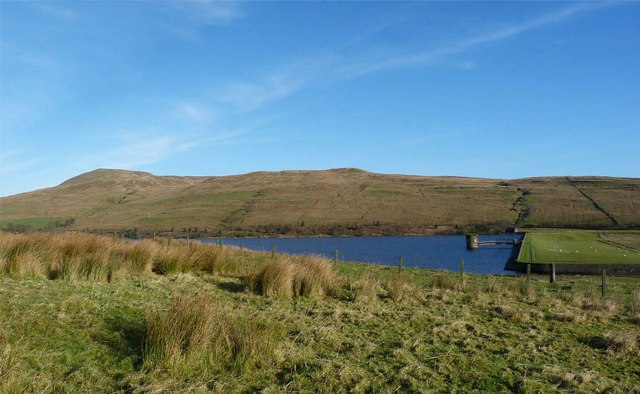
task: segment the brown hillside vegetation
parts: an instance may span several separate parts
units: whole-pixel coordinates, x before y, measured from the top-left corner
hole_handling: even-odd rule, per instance
[[[640,225],[640,178],[580,177],[555,177],[503,180],[454,177],[433,177],[377,174],[355,169],[339,169],[320,171],[259,172],[236,176],[202,177],[157,176],[142,172],[99,169],[73,178],[56,187],[0,198],[0,224],[5,228],[10,225],[37,228],[62,226],[82,230],[101,230],[136,229],[140,231],[220,233],[297,233],[301,234],[334,233],[338,230],[367,233],[449,232],[469,229],[498,230],[511,226],[591,227],[614,228],[636,227]]]

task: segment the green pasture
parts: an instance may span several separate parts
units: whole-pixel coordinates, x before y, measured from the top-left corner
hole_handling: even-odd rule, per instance
[[[24,226],[30,229],[35,230],[46,228],[51,226],[52,223],[63,221],[64,219],[60,217],[38,217],[34,218],[7,219],[0,220],[0,229],[6,229],[12,225],[15,226]]]
[[[539,232],[526,234],[517,260],[522,263],[597,264],[640,264],[640,252],[634,247],[640,240],[640,232],[590,231],[576,230],[578,231],[559,231],[543,233]]]

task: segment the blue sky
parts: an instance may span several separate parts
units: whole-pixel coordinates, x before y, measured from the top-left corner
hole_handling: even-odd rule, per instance
[[[1,96],[0,195],[8,195],[56,185],[75,175],[101,167],[148,171],[158,175],[223,175],[270,170],[358,167],[372,172],[507,178],[553,175],[583,175],[640,177],[640,2],[263,2],[157,1],[47,2],[0,1]]]

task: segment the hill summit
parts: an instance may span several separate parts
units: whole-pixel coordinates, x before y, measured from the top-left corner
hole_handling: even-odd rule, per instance
[[[122,181],[143,178],[151,178],[155,176],[151,173],[145,172],[134,171],[115,169],[104,169],[100,168],[74,177],[62,183],[61,185],[70,185],[96,181]]]

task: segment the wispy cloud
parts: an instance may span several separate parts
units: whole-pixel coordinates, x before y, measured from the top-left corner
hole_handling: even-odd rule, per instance
[[[437,48],[421,50],[403,54],[373,51],[374,55],[367,57],[340,56],[335,53],[326,53],[320,56],[306,57],[292,62],[253,81],[240,81],[232,82],[220,88],[214,100],[231,105],[234,109],[245,112],[249,112],[292,95],[305,88],[330,81],[353,79],[374,73],[398,68],[419,67],[435,64],[446,64],[462,71],[470,71],[477,65],[471,60],[451,62],[447,60],[453,55],[458,55],[470,52],[485,45],[509,39],[529,31],[566,20],[578,14],[609,5],[600,3],[580,3],[503,29],[459,40]],[[372,35],[393,26],[396,22],[382,25],[378,28],[357,37],[347,42],[346,46],[352,46]]]
[[[248,112],[259,108],[267,104],[284,98],[302,89],[311,85],[328,74],[328,69],[335,63],[335,56],[331,54],[324,54],[315,56],[301,58],[284,65],[278,69],[267,73],[254,81],[238,81],[232,82],[221,88],[215,96],[216,100],[222,103],[230,104],[234,110]]]
[[[76,10],[72,10],[61,6],[52,2],[36,2],[38,3],[33,3],[40,11],[61,20],[66,21],[75,21],[80,18],[80,14]]]
[[[382,57],[377,52],[375,59],[360,59],[356,62],[353,57],[340,56],[335,53],[325,53],[320,55],[301,57],[272,70],[253,80],[233,81],[215,89],[215,93],[208,99],[175,101],[174,109],[181,118],[192,125],[187,124],[185,133],[165,133],[146,138],[140,136],[123,138],[119,146],[98,155],[99,159],[95,166],[117,168],[138,168],[158,163],[200,146],[212,146],[238,143],[267,142],[272,140],[258,140],[253,134],[256,125],[249,125],[233,131],[215,131],[215,125],[219,119],[229,118],[240,113],[252,112],[272,103],[282,100],[304,89],[339,80],[345,80],[399,67],[417,67],[436,63],[452,65],[462,70],[474,69],[475,65],[471,60],[453,63],[446,61],[450,56],[469,52],[484,45],[505,40],[531,30],[562,21],[572,16],[601,6],[588,3],[567,8],[500,30],[464,39],[439,48],[420,51],[402,55]],[[241,16],[234,3],[200,2],[181,3],[191,8],[190,13],[201,7],[213,7],[204,14],[209,18],[229,21]],[[208,134],[195,138],[185,136],[206,130]],[[354,45],[362,39],[357,39],[348,45]]]
[[[167,134],[144,138],[137,136],[127,136],[123,137],[119,146],[101,153],[95,155],[88,161],[97,162],[92,167],[120,168],[133,169],[163,161],[170,157],[190,150],[199,144],[199,141],[189,140],[184,136],[177,134]]]
[[[233,82],[227,85],[218,95],[217,99],[221,102],[231,104],[234,109],[245,112],[254,110],[261,107],[270,102],[281,99],[289,95],[303,87],[304,82],[296,78],[289,78],[278,75],[272,75],[266,77],[262,80],[254,82]]]
[[[244,7],[244,3],[237,1],[203,0],[191,0],[187,1],[176,1],[172,2],[173,7],[177,9],[191,18],[205,24],[214,25],[223,25],[245,16]]]
[[[394,17],[396,18],[391,18],[382,23],[380,23],[363,31],[359,34],[352,38],[346,41],[343,45],[344,48],[352,47],[360,43],[378,35],[383,32],[391,28],[399,25],[406,22],[408,18],[402,18]]]
[[[473,61],[465,61],[461,62],[457,62],[452,65],[452,67],[458,70],[463,71],[468,71],[474,69],[476,65]]]
[[[242,145],[242,146],[268,143],[276,141],[276,139],[271,137],[256,137],[253,133],[259,125],[254,124],[242,128],[228,131],[218,132],[201,140],[201,144],[210,147],[216,147],[236,145]]]
[[[53,107],[61,97],[60,90],[56,88],[61,79],[60,75],[64,72],[55,58],[42,52],[21,47],[6,39],[2,44],[2,72],[11,78],[4,78],[2,82],[0,106],[2,113],[0,120],[3,134],[7,135],[19,133],[20,127],[31,124],[39,118],[49,108]]]
[[[26,154],[25,150],[19,149],[13,149],[13,150],[2,152],[0,152],[0,175],[6,175],[30,168],[42,162],[38,159],[25,159]]]
[[[174,155],[193,149],[197,145],[211,147],[240,143],[267,143],[273,141],[260,139],[257,132],[261,127],[248,123],[244,115],[285,99],[303,90],[365,76],[373,73],[405,67],[419,67],[438,64],[464,71],[473,70],[476,66],[473,60],[460,60],[453,56],[467,53],[486,45],[512,38],[531,30],[560,22],[578,14],[601,7],[601,4],[582,3],[484,34],[465,38],[437,48],[418,51],[402,55],[373,51],[369,58],[339,55],[340,49],[311,56],[303,56],[271,69],[254,79],[233,81],[208,89],[211,93],[204,93],[199,99],[176,101],[175,108],[185,123],[185,129],[201,133],[198,143],[184,142],[176,135],[166,135],[142,141],[131,141],[111,151],[105,156],[110,166],[134,168],[163,161]],[[238,125],[236,119],[240,119],[240,128],[230,132],[220,132],[219,125],[231,120],[232,124]],[[358,37],[346,45],[356,45],[368,36],[393,26],[389,24]],[[209,3],[196,3],[189,6],[209,6]]]
[[[194,123],[202,125],[206,125],[211,123],[215,118],[216,114],[214,110],[208,106],[199,104],[194,102],[183,101],[176,104],[176,110],[179,116],[188,121]]]
[[[112,168],[135,169],[160,163],[197,148],[210,148],[214,146],[234,144],[250,132],[253,128],[243,128],[234,130],[224,130],[210,131],[206,134],[192,131],[187,131],[176,133],[152,133],[148,131],[140,133],[125,133],[120,136],[116,146],[100,151],[94,152],[90,155],[80,159],[82,167],[91,168]]]
[[[343,72],[351,77],[367,74],[400,67],[422,66],[434,63],[448,56],[467,52],[488,44],[505,40],[524,33],[528,31],[565,20],[575,15],[609,5],[605,3],[583,3],[570,7],[499,30],[492,32],[472,37],[437,48],[388,57],[380,60],[347,65],[343,68]]]

